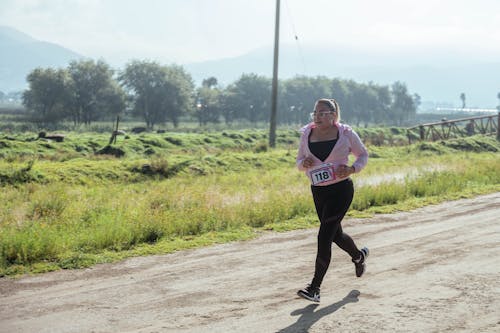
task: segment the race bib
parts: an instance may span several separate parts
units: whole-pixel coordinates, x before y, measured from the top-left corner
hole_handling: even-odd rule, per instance
[[[329,163],[325,163],[318,166],[310,170],[309,169],[309,174],[312,185],[316,185],[330,181],[335,180],[336,178],[334,170],[333,164]]]

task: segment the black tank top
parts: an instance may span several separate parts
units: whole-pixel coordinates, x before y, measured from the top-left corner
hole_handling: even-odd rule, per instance
[[[333,140],[314,142],[308,142],[309,149],[312,153],[314,155],[319,159],[323,161],[329,156],[335,145],[337,141],[337,139],[331,139]]]

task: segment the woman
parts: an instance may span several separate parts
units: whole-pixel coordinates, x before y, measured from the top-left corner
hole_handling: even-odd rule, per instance
[[[352,180],[349,178],[351,174],[360,172],[366,165],[368,158],[368,152],[357,134],[348,126],[340,123],[340,107],[334,99],[320,99],[316,101],[314,111],[311,115],[313,121],[303,128],[296,162],[299,170],[304,171],[310,180],[313,199],[320,224],[318,235],[318,245],[314,276],[311,283],[304,289],[298,291],[298,295],[309,300],[316,302],[320,302],[320,287],[331,260],[331,247],[332,241],[350,255],[355,266],[356,277],[361,277],[365,270],[365,262],[369,252],[366,247],[359,250],[350,236],[343,232],[341,222],[349,208],[353,198],[354,190]],[[348,157],[351,152],[355,158],[354,164],[348,166]]]

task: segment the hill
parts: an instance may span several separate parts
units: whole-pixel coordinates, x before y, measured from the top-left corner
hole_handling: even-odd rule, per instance
[[[40,67],[66,67],[71,60],[83,58],[83,56],[70,50],[56,44],[37,40],[28,35],[10,27],[0,26],[0,48],[2,51],[0,54],[0,91],[7,92],[26,89],[26,77],[29,72],[35,68]]]
[[[500,62],[496,55],[483,53],[466,49],[447,49],[438,46],[432,51],[419,49],[411,46],[398,46],[382,51],[349,47],[345,45],[280,45],[279,78],[284,79],[300,75],[313,76],[322,75],[332,78],[352,79],[358,82],[373,82],[377,84],[389,85],[397,81],[406,83],[410,92],[419,94],[426,107],[438,106],[461,107],[460,94],[465,92],[467,107],[487,108],[494,109],[499,103],[497,95],[500,90]],[[36,67],[65,67],[72,60],[85,57],[59,45],[34,39],[30,36],[10,27],[0,25],[0,91],[7,92],[26,89],[26,75]],[[235,81],[244,73],[254,73],[268,77],[272,77],[273,46],[267,46],[236,57],[193,63],[182,64],[199,85],[204,78],[215,76],[221,84],[226,85]]]

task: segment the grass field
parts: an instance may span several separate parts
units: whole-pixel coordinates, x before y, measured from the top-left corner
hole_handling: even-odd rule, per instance
[[[139,255],[170,252],[187,248],[254,237],[264,230],[280,231],[317,226],[307,178],[295,168],[295,154],[299,136],[296,130],[279,130],[276,149],[267,147],[267,133],[263,130],[233,130],[201,133],[149,133],[121,136],[114,145],[108,146],[109,134],[68,132],[63,143],[38,138],[35,133],[13,134],[0,134],[0,202],[0,275],[13,275],[82,267]],[[354,176],[356,194],[349,216],[368,216],[377,213],[411,209],[428,204],[500,190],[500,144],[492,137],[472,137],[441,142],[407,145],[403,129],[359,129],[359,132],[371,153],[369,164],[363,172]]]

